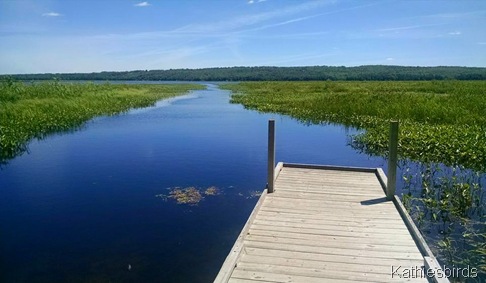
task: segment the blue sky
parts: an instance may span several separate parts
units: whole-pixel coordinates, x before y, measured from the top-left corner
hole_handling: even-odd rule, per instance
[[[353,66],[375,64],[421,66],[453,65],[486,67],[486,1],[421,0],[389,1],[314,0],[310,1],[266,0],[158,0],[141,1],[120,0],[0,0],[0,74],[59,72],[83,72],[240,66],[303,66],[314,65]]]

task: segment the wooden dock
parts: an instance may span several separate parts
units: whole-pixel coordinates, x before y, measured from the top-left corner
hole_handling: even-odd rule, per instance
[[[387,198],[387,178],[380,168],[359,168],[279,163],[269,178],[270,187],[264,191],[226,259],[214,282],[429,282],[450,282],[441,275],[442,270],[398,198],[394,195]]]

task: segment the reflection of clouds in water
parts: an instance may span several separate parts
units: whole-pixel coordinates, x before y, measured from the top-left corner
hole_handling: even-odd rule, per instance
[[[172,105],[173,103],[182,100],[186,100],[191,99],[198,98],[198,95],[196,93],[192,92],[192,93],[186,95],[174,97],[166,99],[161,100],[155,103],[155,105],[150,107],[141,108],[137,108],[129,110],[126,114],[129,115],[134,115],[151,111],[152,110]]]

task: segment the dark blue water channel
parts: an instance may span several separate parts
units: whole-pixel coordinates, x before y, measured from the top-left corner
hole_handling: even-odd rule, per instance
[[[240,105],[229,104],[230,93],[219,89],[216,84],[207,84],[207,90],[195,91],[184,97],[158,103],[156,107],[132,111],[118,116],[95,118],[80,130],[72,133],[54,135],[40,141],[30,142],[29,152],[11,161],[0,170],[0,282],[209,282],[213,280],[257,200],[253,192],[263,190],[266,182],[267,119],[275,118],[277,126],[277,161],[379,167],[385,167],[384,160],[360,154],[347,145],[349,131],[341,126],[308,126],[287,117],[246,110]],[[159,194],[168,194],[168,188],[192,186],[202,189],[215,185],[220,191],[220,196],[207,196],[196,205],[178,204],[173,200],[155,197]]]

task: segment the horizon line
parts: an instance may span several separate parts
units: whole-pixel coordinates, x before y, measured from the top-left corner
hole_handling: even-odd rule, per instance
[[[143,72],[160,71],[170,71],[187,70],[189,71],[213,69],[220,69],[243,68],[307,68],[318,67],[341,68],[379,67],[394,67],[417,68],[438,68],[442,67],[453,68],[469,68],[486,69],[486,66],[470,66],[448,65],[435,65],[431,66],[417,65],[402,65],[380,64],[370,64],[366,65],[347,65],[349,66],[341,65],[313,65],[291,66],[273,66],[269,65],[247,66],[229,66],[193,68],[181,68],[159,69],[143,69],[121,70],[109,70],[86,72],[55,72],[33,73],[4,73],[0,74],[0,76],[36,75],[40,75],[55,74],[59,75],[74,74],[90,74],[113,73]]]

